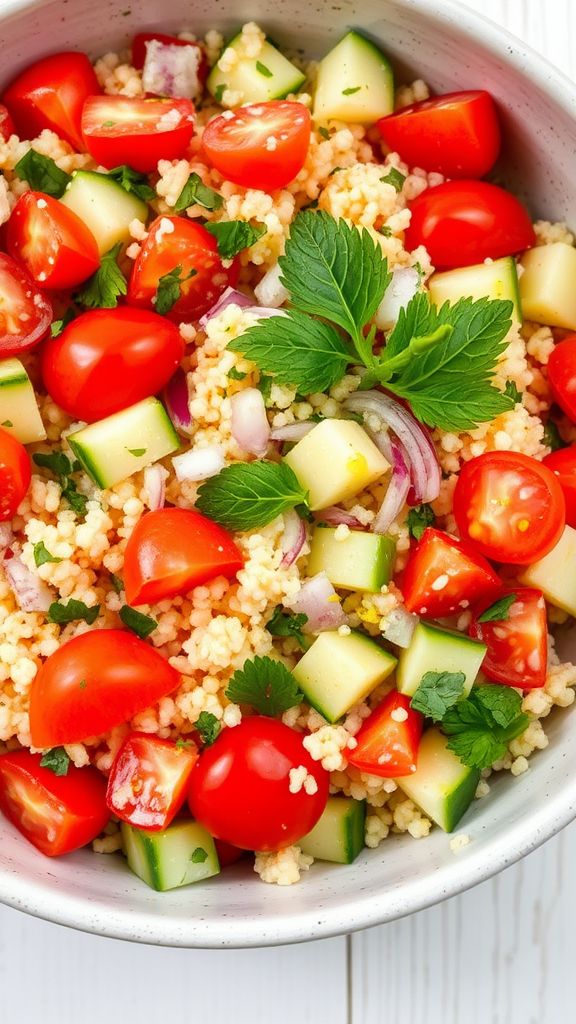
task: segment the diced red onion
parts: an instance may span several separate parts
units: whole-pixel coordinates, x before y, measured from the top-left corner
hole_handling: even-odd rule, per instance
[[[336,630],[341,626],[347,624],[348,617],[343,610],[335,590],[325,573],[321,572],[315,576],[304,581],[300,590],[294,599],[290,603],[290,607],[294,612],[307,615],[307,621],[303,627],[303,631],[309,633],[316,633],[329,630]]]
[[[200,481],[217,475],[225,466],[225,453],[223,447],[215,444],[202,448],[193,448],[173,458],[172,462],[176,476],[179,481]]]
[[[402,648],[409,648],[414,631],[419,620],[417,616],[409,612],[403,608],[395,608],[386,618],[386,623],[385,627],[382,631],[382,636],[390,642]]]
[[[265,319],[272,317],[284,317],[288,315],[286,311],[282,309],[278,309],[274,307],[253,305],[245,309],[247,310],[245,311],[258,320]]]
[[[18,553],[7,547],[2,563],[6,577],[13,592],[20,609],[26,612],[47,612],[54,599],[51,591],[48,585],[26,566]]]
[[[397,518],[406,501],[411,484],[410,475],[399,444],[395,440],[390,440],[392,474],[386,494],[378,512],[372,524],[372,530],[376,533],[385,533]],[[372,435],[375,442],[378,443],[378,434]],[[389,440],[386,435],[386,446]]]
[[[193,425],[189,407],[189,397],[187,375],[180,366],[174,374],[164,389],[163,397],[169,415],[176,430],[187,436],[191,436]]]
[[[405,307],[418,291],[420,280],[420,273],[413,266],[412,267],[398,268],[392,272],[392,279],[376,311],[374,318],[377,327],[382,330],[387,330],[393,327],[398,319],[400,310]]]
[[[220,314],[226,308],[230,305],[234,304],[242,308],[246,308],[253,305],[253,301],[243,293],[228,286],[216,302],[199,320],[199,327],[204,328],[210,320]]]
[[[277,441],[298,442],[310,432],[317,424],[313,421],[308,420],[284,425],[280,427],[272,428],[270,436],[272,440]]]
[[[306,541],[306,527],[302,518],[297,514],[295,510],[290,510],[284,514],[284,532],[282,540],[282,546],[283,556],[279,566],[286,568],[293,564],[299,556]]]
[[[337,506],[330,506],[315,513],[317,519],[335,526],[341,525],[345,525],[351,528],[361,528],[362,525],[358,519],[345,510]]]
[[[430,502],[439,496],[441,478],[440,469],[434,447],[425,431],[408,410],[387,395],[374,390],[370,390],[350,395],[344,402],[344,408],[357,413],[373,413],[391,430],[398,440],[410,474],[415,503]]]
[[[260,390],[256,388],[248,388],[234,394],[231,399],[231,424],[232,434],[239,447],[244,451],[259,457],[263,456],[266,452],[270,441],[271,431],[267,416],[264,399]]]
[[[267,272],[263,277],[254,290],[256,298],[261,305],[278,309],[285,302],[289,299],[289,292],[281,282],[280,277],[281,272],[280,265],[276,262]]]
[[[199,78],[198,73],[202,57],[201,50],[195,45],[186,46],[162,43],[158,40],[149,40],[146,44],[146,55],[142,71],[142,86],[145,93],[168,97],[192,99],[199,97],[202,91],[202,83]]]
[[[4,522],[0,524],[0,552],[1,552],[11,545],[13,538],[13,533],[9,523]]]
[[[144,489],[146,493],[146,500],[150,510],[155,511],[164,507],[165,501],[165,488],[166,480],[169,474],[165,467],[160,464],[156,464],[151,466],[146,467],[144,471]]]

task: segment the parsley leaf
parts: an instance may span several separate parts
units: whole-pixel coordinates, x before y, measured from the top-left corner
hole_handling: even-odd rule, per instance
[[[50,334],[52,338],[58,337],[69,323],[75,319],[76,313],[72,307],[69,307],[65,312],[61,319],[52,321],[50,329]]]
[[[240,381],[244,380],[247,376],[247,373],[239,371],[235,365],[228,372],[227,377],[228,375],[229,380]]]
[[[72,463],[64,452],[57,451],[55,452],[39,452],[33,454],[33,461],[37,466],[48,469],[59,477],[62,495],[74,512],[80,515],[85,515],[88,498],[78,491],[75,481],[71,479],[71,475],[80,469],[80,464],[76,460]]]
[[[111,572],[110,575],[110,581],[114,590],[118,594],[120,594],[124,588],[123,582],[121,578],[117,575]]]
[[[514,405],[522,403],[522,394],[517,387],[514,381],[507,379],[505,387],[504,394],[512,399]]]
[[[401,173],[397,168],[391,167],[387,175],[383,176],[380,180],[384,183],[392,185],[398,193],[401,191],[407,177]]]
[[[231,259],[240,252],[252,246],[266,231],[266,226],[261,224],[254,226],[245,221],[238,220],[224,221],[205,224],[206,230],[216,238],[219,255],[224,259]]]
[[[221,83],[214,89],[214,98],[217,102],[222,103],[223,95],[227,87],[226,83]]]
[[[204,863],[207,859],[208,855],[206,850],[198,846],[192,853],[190,859],[191,863]]]
[[[108,171],[108,176],[120,184],[128,193],[132,193],[146,202],[151,201],[157,198],[156,193],[149,183],[146,175],[136,171],[128,165],[124,164],[114,168]]]
[[[442,729],[450,737],[448,745],[464,764],[481,770],[490,766],[504,756],[510,742],[526,729],[531,719],[521,711],[522,698],[513,688],[494,684],[474,686],[469,696],[448,710],[442,721]]]
[[[60,169],[52,158],[43,155],[31,148],[17,163],[14,167],[14,171],[20,179],[27,181],[32,190],[42,192],[54,198],[60,198],[64,193],[71,179],[70,175]]]
[[[181,296],[181,285],[185,281],[196,275],[197,271],[193,269],[184,277],[182,277],[182,266],[179,265],[164,275],[160,276],[158,282],[154,305],[155,311],[161,315],[166,315],[172,308]]]
[[[67,455],[61,451],[56,451],[52,452],[38,452],[33,454],[33,461],[37,466],[48,469],[58,476],[67,476],[73,472],[73,465]]]
[[[256,69],[259,73],[265,77],[269,78],[273,77],[273,72],[265,65],[261,61],[256,61]]]
[[[319,126],[317,130],[318,130],[319,135],[325,140],[329,140],[331,136],[330,137],[330,132],[327,128],[323,126]]]
[[[47,549],[43,541],[39,541],[34,546],[33,550],[35,565],[39,567],[46,563],[57,563],[62,561],[62,558],[53,556]]]
[[[124,625],[142,639],[147,637],[157,628],[158,622],[152,617],[146,615],[127,605],[123,605],[119,612],[119,616]]]
[[[220,722],[211,712],[202,711],[194,725],[202,740],[204,746],[209,746],[213,744],[220,733],[222,727]]]
[[[256,386],[263,396],[265,404],[269,403],[271,399],[272,386],[274,382],[274,378],[271,376],[266,374],[262,374]]]
[[[174,211],[178,213],[182,212],[194,204],[200,205],[207,209],[212,211],[220,209],[223,205],[224,201],[223,197],[218,193],[204,184],[198,173],[192,172],[189,177],[174,206]]]
[[[430,671],[425,673],[411,701],[411,707],[435,721],[442,721],[448,709],[458,702],[462,696],[465,682],[465,676],[463,672],[438,672]]]
[[[502,621],[509,619],[509,611],[517,596],[514,592],[499,599],[490,606],[478,617],[477,621],[481,623],[485,622]]]
[[[118,304],[119,297],[127,294],[127,284],[126,279],[117,262],[118,256],[123,244],[119,242],[110,250],[102,256],[100,266],[93,276],[87,280],[82,287],[74,296],[75,301],[86,309],[107,308],[115,308]]]
[[[303,489],[292,470],[287,464],[263,460],[251,463],[238,463],[227,466],[216,475],[203,482],[199,487],[196,505],[198,510],[229,530],[245,531],[266,525],[283,512],[302,504],[307,505],[308,492]]]
[[[552,420],[548,420],[544,427],[544,434],[541,442],[552,450],[550,451],[555,451],[567,446],[561,437],[557,425]]]
[[[407,519],[407,523],[410,535],[417,540],[420,540],[426,528],[434,525],[436,520],[434,512],[429,504],[424,503],[410,509]]]
[[[75,621],[84,621],[88,624],[93,624],[98,616],[100,609],[100,605],[88,607],[84,602],[70,598],[67,603],[55,602],[51,603],[46,616],[51,623],[64,624]]]
[[[44,752],[40,761],[40,766],[47,768],[53,772],[57,776],[66,776],[69,768],[70,760],[69,756],[63,746],[57,746]]]
[[[305,638],[302,630],[308,619],[307,615],[301,613],[291,614],[285,611],[280,604],[275,608],[271,618],[266,625],[267,631],[274,636],[285,637],[294,637],[303,648],[305,645]]]
[[[268,657],[256,657],[245,662],[242,669],[235,672],[230,681],[226,693],[227,699],[238,704],[247,704],[260,714],[275,717],[280,715],[303,700],[303,695],[299,690],[294,676],[283,664]]]
[[[361,90],[361,86],[358,86],[354,87],[349,87],[345,89],[342,90],[342,95],[346,96],[355,94],[356,93]]]

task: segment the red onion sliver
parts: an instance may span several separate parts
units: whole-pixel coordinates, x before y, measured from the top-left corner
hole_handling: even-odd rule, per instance
[[[316,633],[328,630],[336,630],[341,626],[347,624],[348,617],[343,610],[335,590],[326,574],[322,572],[311,578],[305,580],[298,594],[290,603],[290,607],[294,612],[307,615],[307,621],[303,627],[303,631],[309,633]]]
[[[204,448],[193,448],[173,458],[172,463],[178,481],[200,481],[217,475],[225,466],[225,455],[224,448],[219,445],[211,445]]]
[[[146,56],[142,71],[142,88],[145,93],[161,96],[195,99],[202,93],[202,84],[197,75],[201,61],[201,51],[197,45],[183,46],[163,43],[158,40],[149,40],[146,44]]]
[[[8,548],[5,552],[2,565],[6,576],[20,609],[27,612],[47,612],[54,599],[51,591],[47,584],[26,566],[18,554]]]
[[[246,308],[246,312],[258,320],[261,319],[266,319],[272,317],[284,317],[288,315],[286,311],[278,308],[253,305]]]
[[[169,474],[165,467],[159,464],[146,467],[144,471],[144,488],[149,509],[155,511],[163,508],[165,501],[165,484]]]
[[[401,449],[397,442],[391,440],[390,444],[392,459],[392,474],[386,494],[379,510],[372,524],[372,530],[376,533],[385,533],[398,516],[406,501],[411,484],[410,477]],[[378,435],[373,435],[375,442]]]
[[[420,283],[420,273],[413,267],[396,268],[392,273],[392,279],[376,311],[374,318],[377,327],[382,330],[387,330],[393,327],[397,320],[401,309],[405,307],[418,291]]]
[[[337,506],[330,506],[315,513],[316,518],[322,522],[326,522],[333,526],[345,525],[351,528],[361,528],[362,525],[358,519],[345,510]]]
[[[307,435],[317,424],[313,421],[308,420],[287,424],[280,427],[272,428],[270,436],[271,440],[278,441],[297,442]]]
[[[259,457],[263,456],[266,452],[270,441],[271,432],[263,396],[258,388],[247,388],[233,395],[231,399],[231,424],[232,434],[239,447],[244,451]]]
[[[205,328],[206,324],[213,318],[221,313],[229,305],[234,304],[242,308],[246,308],[253,305],[253,301],[243,293],[228,286],[214,305],[199,319],[199,324],[200,328]]]
[[[13,534],[12,529],[9,523],[5,522],[0,523],[0,552],[1,552],[11,545],[13,538]]]
[[[283,556],[280,563],[281,568],[287,568],[295,562],[301,552],[306,540],[306,527],[304,522],[298,514],[293,509],[284,514],[284,533],[282,541],[282,546]]]
[[[187,436],[191,436],[193,425],[189,407],[189,397],[187,375],[180,366],[174,374],[164,389],[163,397],[169,415],[176,430]]]

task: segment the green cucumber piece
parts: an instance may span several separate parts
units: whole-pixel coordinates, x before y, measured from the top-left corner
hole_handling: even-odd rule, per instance
[[[340,41],[321,61],[318,70],[313,112],[314,121],[323,122],[331,119],[362,124],[371,124],[379,119],[392,113],[394,108],[394,84],[392,68],[388,60],[376,45],[356,31],[350,31]]]
[[[343,540],[336,539],[336,529],[317,526],[313,532],[307,572],[311,577],[323,571],[334,586],[345,589],[378,592],[391,580],[395,554],[395,541],[390,537],[351,530]]]
[[[468,695],[478,674],[487,649],[486,645],[463,634],[442,629],[420,621],[415,630],[409,647],[400,653],[397,676],[397,687],[400,692],[412,697],[417,689],[424,674],[428,672],[463,672],[465,676],[463,697]]]
[[[452,832],[455,828],[473,800],[480,777],[480,770],[465,766],[453,752],[447,748],[448,738],[437,728],[433,727],[424,733],[419,747],[416,771],[412,774],[395,780],[400,789],[446,832]]]
[[[342,864],[351,864],[364,848],[364,830],[366,811],[366,802],[342,796],[330,796],[324,811],[315,827],[297,843],[302,852],[317,859]]]
[[[135,218],[146,223],[149,212],[148,204],[125,189],[106,174],[92,171],[76,171],[67,187],[61,202],[79,216],[95,237],[101,255],[107,252],[118,243],[126,243],[131,241],[129,225]]]
[[[527,250],[520,260],[523,270],[519,283],[522,306],[525,317],[529,320],[543,324],[576,330],[576,289],[574,285],[576,278],[576,248],[564,242],[554,242]]]
[[[227,48],[237,52],[240,58],[231,70],[222,72],[216,63],[207,79],[207,87],[211,94],[223,105],[231,105],[235,107],[246,104],[255,103],[281,98],[298,91],[303,84],[306,76],[268,41],[264,42],[257,57],[247,57],[243,52],[243,36],[241,32],[232,39]],[[235,103],[223,104],[223,95],[228,90],[235,94]]]
[[[354,496],[390,470],[389,464],[367,433],[359,424],[352,420],[329,418],[321,421],[284,457],[284,461],[289,465],[302,485],[309,493],[309,506],[313,512]]]
[[[121,829],[124,852],[130,869],[149,886],[158,891],[165,891],[198,882],[218,874],[220,867],[213,839],[202,825],[191,821],[180,821],[163,830],[155,832],[136,828],[122,821]]]
[[[0,426],[24,444],[40,441],[46,438],[46,432],[40,414],[33,386],[22,363],[16,357],[0,361]]]
[[[522,585],[539,589],[549,603],[576,617],[576,529],[566,525],[562,535],[553,549],[541,559],[524,569],[518,578]]]
[[[431,301],[440,308],[446,300],[452,304],[463,298],[470,297],[475,300],[485,297],[491,299],[507,299],[513,302],[513,317],[517,323],[522,323],[522,316],[517,268],[513,257],[506,257],[487,263],[436,273],[429,280],[428,285]]]
[[[97,422],[91,424],[68,436],[67,440],[74,454],[90,477],[99,487],[108,488],[149,465],[178,450],[180,446],[178,436],[164,407],[156,398],[148,398],[132,406]]]
[[[336,631],[327,631],[320,634],[293,670],[293,674],[309,703],[329,722],[334,723],[344,715],[355,704],[360,702],[394,671],[398,660],[369,638],[357,632],[343,635]]]

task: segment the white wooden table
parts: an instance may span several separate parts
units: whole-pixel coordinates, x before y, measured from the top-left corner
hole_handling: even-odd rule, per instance
[[[572,990],[574,947],[573,909],[576,905],[576,823],[529,858],[471,892],[405,920],[353,936],[301,946],[249,951],[203,952],[135,946],[72,932],[0,907],[0,1021],[49,1024],[127,1024],[148,1024],[164,1020],[251,1023],[270,1020],[274,1024],[533,1024],[568,1024],[576,1019]],[[468,0],[468,4],[507,27],[576,78],[576,4],[571,0]]]

